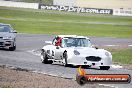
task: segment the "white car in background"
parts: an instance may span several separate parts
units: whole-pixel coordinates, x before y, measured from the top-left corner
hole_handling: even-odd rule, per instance
[[[13,29],[10,24],[6,24],[0,23],[0,48],[7,48],[11,51],[17,50],[16,49],[16,32],[17,34],[16,30]]]
[[[98,67],[103,70],[108,70],[112,64],[112,56],[110,52],[106,50],[102,49],[93,48],[92,46],[89,38],[83,36],[71,35],[59,35],[52,40],[54,41],[47,41],[45,42],[50,44],[49,45],[45,45],[42,49],[41,55],[41,59],[42,63],[49,64],[47,63],[59,62],[63,63],[64,66],[72,65],[79,66],[81,65],[82,66],[84,65],[90,67]],[[56,42],[57,37],[61,38],[61,44],[58,46],[56,46]]]

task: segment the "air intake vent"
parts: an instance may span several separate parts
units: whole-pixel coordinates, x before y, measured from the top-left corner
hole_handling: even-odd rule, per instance
[[[89,61],[100,61],[102,59],[99,57],[94,56],[93,56],[86,57],[86,60]]]

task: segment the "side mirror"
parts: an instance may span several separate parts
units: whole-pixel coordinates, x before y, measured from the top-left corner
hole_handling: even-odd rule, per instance
[[[92,45],[93,48],[98,49],[98,47],[94,45]]]
[[[98,49],[97,45],[96,47],[95,45],[95,49]]]
[[[14,29],[12,33],[17,33],[16,29],[15,31]]]

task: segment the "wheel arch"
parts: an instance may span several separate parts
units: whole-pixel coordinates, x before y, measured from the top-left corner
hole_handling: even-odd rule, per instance
[[[67,50],[64,50],[63,55],[63,59],[64,57],[65,52],[67,52]]]

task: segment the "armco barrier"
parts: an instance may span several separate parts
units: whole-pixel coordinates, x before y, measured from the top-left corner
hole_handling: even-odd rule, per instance
[[[132,16],[132,10],[126,9],[114,9],[113,11],[113,15],[122,16]]]
[[[84,13],[89,13],[102,14],[111,14],[112,15],[113,14],[113,10],[111,9],[105,9],[91,8],[83,8],[79,7],[67,6],[61,6],[53,5],[49,5],[39,4],[39,9],[49,10],[53,10],[64,11],[71,12]]]
[[[0,1],[0,6],[13,7],[26,8],[38,9],[38,5],[40,4],[36,3],[31,3],[19,2],[5,1]]]

